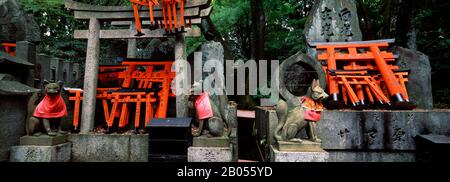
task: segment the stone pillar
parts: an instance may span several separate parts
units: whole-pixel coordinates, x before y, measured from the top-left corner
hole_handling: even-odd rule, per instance
[[[76,81],[80,78],[80,64],[78,63],[74,63],[73,66],[73,72],[71,73],[75,82]]]
[[[190,81],[190,76],[188,73],[188,69],[187,56],[186,49],[185,38],[184,34],[177,34],[175,38],[175,61],[179,62],[175,65],[180,68],[181,68],[182,72],[180,72],[184,75],[181,75],[182,81],[178,83],[184,86],[182,87],[191,85],[189,84],[191,83],[186,83],[189,79]],[[187,93],[183,93],[183,94],[177,96],[176,99],[176,116],[179,117],[187,117],[188,115],[188,100]],[[179,79],[180,75],[177,75]]]
[[[34,44],[27,41],[19,41],[15,44],[17,44],[16,50],[17,54],[16,57],[23,60],[27,61],[33,64],[36,64],[36,47]],[[35,73],[35,69],[34,68],[32,69],[28,69],[27,74],[26,81],[26,85],[33,87],[35,86],[35,77],[36,77]]]
[[[127,56],[127,58],[136,58],[137,56],[137,39],[128,39]],[[132,23],[130,26],[130,28],[131,32],[135,32],[136,30],[135,22],[133,20]]]
[[[50,60],[50,80],[57,81],[61,80],[62,78],[62,62],[59,58],[53,57]]]
[[[38,71],[40,75],[39,77],[40,81],[40,85],[39,87],[43,86],[42,85],[43,80],[50,80],[51,78],[51,67],[50,63],[51,57],[45,54],[38,54],[37,57],[37,61],[36,59]]]
[[[87,51],[85,68],[84,83],[83,90],[84,88],[82,108],[81,122],[80,133],[85,134],[93,131],[94,123],[95,112],[96,96],[97,80],[99,63],[100,39],[100,24],[98,20],[94,18],[91,18],[89,24],[89,30]]]
[[[73,67],[73,66],[72,62],[68,61],[63,61],[62,76],[61,80],[63,81],[65,85],[70,86],[70,83],[74,80],[73,77],[73,73],[72,75],[73,69],[72,71]]]

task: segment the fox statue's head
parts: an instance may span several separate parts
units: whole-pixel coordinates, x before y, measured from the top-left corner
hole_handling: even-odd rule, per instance
[[[310,90],[310,97],[315,100],[323,100],[327,98],[328,98],[329,95],[325,92],[323,88],[320,87],[320,81],[315,79],[314,79],[311,85]]]
[[[54,82],[50,82],[46,80],[45,79],[43,83],[44,85],[44,90],[45,94],[51,95],[54,96],[52,95],[57,95],[61,93],[61,88],[62,90],[63,83],[62,81]]]

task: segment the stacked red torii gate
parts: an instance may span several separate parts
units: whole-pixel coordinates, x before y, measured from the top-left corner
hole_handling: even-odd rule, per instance
[[[367,100],[372,104],[379,103],[391,107],[395,103],[395,108],[401,108],[412,109],[413,105],[410,102],[406,87],[407,78],[409,71],[400,69],[395,63],[396,56],[387,50],[389,43],[393,43],[394,39],[386,39],[386,40],[351,42],[315,43],[311,44],[317,48],[317,59],[322,62],[323,68],[327,75],[327,81],[328,91],[333,102],[343,101],[346,105],[357,106],[367,106]]]

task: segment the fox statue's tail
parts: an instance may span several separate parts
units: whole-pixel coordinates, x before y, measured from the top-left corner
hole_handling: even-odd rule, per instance
[[[278,123],[275,131],[274,136],[277,141],[282,141],[282,137],[281,133],[286,121],[288,112],[288,105],[284,100],[280,99],[276,107],[276,111],[278,120]]]
[[[36,92],[32,94],[32,95],[29,99],[27,106],[27,112],[26,123],[25,121],[27,135],[30,135],[32,133],[30,129],[30,119],[32,119],[34,111],[37,106],[39,98],[39,92]]]

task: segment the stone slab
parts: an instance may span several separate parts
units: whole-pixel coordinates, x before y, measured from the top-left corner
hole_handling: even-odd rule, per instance
[[[27,112],[27,96],[18,96],[0,95],[0,101],[1,99],[0,106],[0,162],[7,161],[9,160],[10,148],[13,146],[19,145],[19,138],[25,134],[25,123]]]
[[[416,137],[417,153],[416,157],[417,161],[422,162],[450,162],[450,135],[420,135]]]
[[[24,136],[20,138],[20,145],[28,145],[47,146],[52,146],[62,144],[67,142],[67,135],[54,136],[54,137],[46,135],[42,135],[37,137],[35,136]]]
[[[51,146],[43,146],[27,145],[15,146],[11,147],[10,162],[70,162],[71,156],[71,142],[65,142],[67,143]]]
[[[408,151],[414,151],[416,148],[414,137],[418,135],[427,134],[446,135],[450,135],[450,110],[423,110],[401,111],[392,111],[370,110],[365,111],[337,110],[327,110],[322,113],[322,119],[317,125],[317,132],[319,137],[322,141],[322,147],[326,150],[376,150],[397,151],[401,150]],[[256,110],[256,125],[258,138],[266,139],[268,144],[276,145],[276,140],[272,137],[278,121],[274,107],[258,107]],[[304,135],[304,133],[299,134]]]
[[[416,152],[412,151],[397,151],[393,152],[385,151],[359,151],[339,150],[326,150],[329,154],[329,160],[326,162],[416,162]]]
[[[230,145],[230,141],[228,137],[227,136],[215,137],[208,137],[204,135],[201,136],[193,138],[193,146],[196,147],[227,147]]]
[[[279,151],[283,151],[302,152],[322,152],[323,150],[320,143],[313,142],[305,140],[304,139],[302,143],[290,142],[278,141],[277,144],[277,148]]]
[[[188,150],[188,162],[232,162],[232,148],[230,147],[189,147]]]
[[[233,128],[232,127],[230,136],[229,139],[230,137],[230,142],[232,146],[233,152],[233,161],[238,161],[239,157],[239,152],[238,141],[237,128]]]
[[[420,135],[417,137],[420,137],[424,139],[428,142],[435,144],[437,144],[450,145],[450,136],[442,135]]]
[[[271,158],[270,159],[271,162],[327,162],[329,158],[329,153],[323,150],[322,151],[308,152],[306,151],[302,152],[298,151],[294,152],[288,151],[280,151],[275,147],[272,144],[270,147]]]
[[[119,135],[113,134],[109,135],[101,134],[70,134],[68,140],[73,143],[72,152],[72,161],[75,162],[148,162],[148,135]]]
[[[417,135],[430,134],[434,134],[441,135],[450,134],[450,110],[415,110],[411,111],[324,111],[322,120],[318,124],[317,132],[322,142],[323,149],[349,149],[372,150],[386,150],[390,151],[405,150],[416,150],[416,144],[414,139]]]

